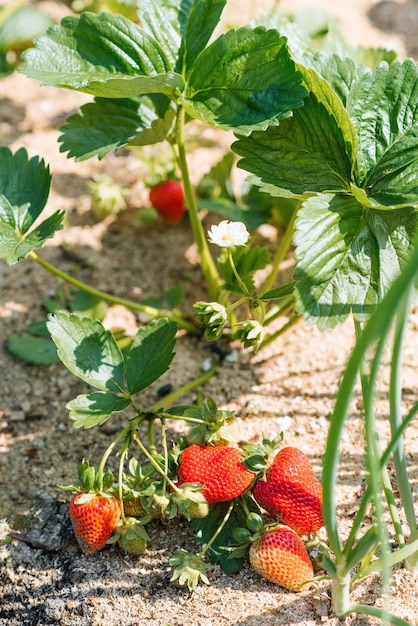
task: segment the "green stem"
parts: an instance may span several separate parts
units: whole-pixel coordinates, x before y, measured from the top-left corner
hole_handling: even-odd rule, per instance
[[[273,288],[279,272],[280,266],[286,255],[290,247],[292,240],[294,230],[294,226],[299,207],[296,207],[287,226],[279,246],[274,257],[271,271],[264,284],[261,292],[264,293]]]
[[[233,257],[231,248],[227,249],[228,254],[228,258],[233,273],[243,293],[249,298],[251,298],[251,295],[247,287],[241,278],[237,270]]]
[[[150,412],[158,412],[162,411],[180,397],[192,390],[208,381],[217,371],[219,369],[219,365],[217,365],[212,368],[200,376],[193,380],[189,382],[167,395],[164,399],[160,400],[150,408]]]
[[[184,109],[180,108],[177,115],[176,134],[176,140],[178,152],[178,164],[181,172],[188,210],[189,217],[193,233],[194,239],[200,254],[202,270],[211,300],[217,300],[219,295],[220,287],[220,277],[209,248],[202,224],[199,218],[198,209],[196,199],[190,179],[186,155],[184,135],[185,113]]]
[[[388,334],[399,303],[407,290],[413,285],[417,274],[418,260],[418,247],[415,247],[410,260],[403,270],[401,274],[394,282],[383,300],[375,310],[356,344],[348,361],[339,387],[330,421],[325,452],[323,459],[323,470],[322,474],[323,488],[323,513],[330,549],[336,556],[336,560],[340,561],[345,558],[337,525],[337,505],[336,500],[339,462],[340,458],[340,443],[345,424],[348,417],[350,405],[359,367],[369,346]]]
[[[132,427],[131,423],[124,428],[112,442],[108,447],[102,457],[98,470],[99,474],[102,475],[103,471],[108,459],[115,447],[119,441],[127,436],[130,431],[131,431]]]
[[[407,293],[400,305],[396,322],[392,355],[389,395],[389,399],[390,411],[389,416],[392,439],[393,439],[398,429],[402,426],[403,422],[401,411],[402,395],[402,381],[401,377],[402,365],[402,351],[406,330],[408,317],[410,294]],[[393,451],[393,457],[395,468],[398,488],[410,532],[411,541],[418,539],[418,531],[413,497],[409,481],[404,449],[403,442],[403,438],[400,438]],[[418,565],[418,552],[411,557],[405,565],[413,568]]]
[[[157,454],[157,450],[155,445],[154,434],[154,429],[153,431],[155,421],[155,417],[152,417],[148,422],[148,440],[151,454]]]
[[[161,433],[162,443],[164,458],[164,471],[163,484],[162,493],[165,494],[167,489],[168,467],[168,454],[166,434],[165,420],[161,418]]]
[[[266,336],[262,343],[261,342],[260,350],[264,348],[288,330],[294,325],[301,319],[301,315],[296,314],[291,317],[289,321],[271,335]]]
[[[276,319],[284,315],[291,309],[294,307],[295,301],[293,295],[283,299],[283,301],[280,306],[273,307],[275,308],[269,312],[265,319],[265,325],[267,326],[271,323]]]
[[[129,441],[126,437],[122,452],[121,450],[118,472],[118,492],[119,500],[121,504],[121,517],[124,524],[126,520],[123,503],[123,470],[125,459],[126,458],[129,446]]]
[[[350,579],[350,575],[345,574],[344,576],[338,576],[333,580],[332,585],[332,607],[333,611],[337,617],[339,617],[347,612],[349,605]]]
[[[369,378],[366,369],[366,365],[363,357],[359,367],[361,385],[364,404],[368,467],[370,474],[370,480],[372,484],[372,498],[376,507],[380,508],[381,504],[378,495],[379,488],[377,478],[380,473],[380,478],[387,502],[398,543],[402,547],[405,543],[402,531],[402,527],[392,488],[388,471],[386,466],[380,467],[378,460],[382,457],[382,450],[377,432],[378,431],[373,407],[374,395],[374,390],[376,387],[376,381],[385,343],[383,338],[377,346]],[[356,336],[358,341],[361,334],[360,323],[355,319]],[[381,529],[380,521],[383,517],[376,512],[376,516],[378,524],[378,528]]]
[[[347,616],[351,613],[367,615],[379,618],[382,622],[382,624],[390,624],[394,626],[411,626],[410,622],[408,622],[388,612],[387,610],[376,607],[365,605],[351,605],[344,614],[340,615],[341,619]]]
[[[372,496],[371,484],[369,483],[363,495],[357,511],[348,537],[345,544],[344,550],[345,554],[349,555],[356,538],[359,529],[362,523]],[[379,466],[381,470],[388,462],[389,459],[399,440],[404,434],[406,429],[412,422],[415,418],[418,411],[418,403],[412,408],[399,427],[379,460]]]
[[[234,505],[234,500],[232,500],[224,517],[221,523],[214,534],[211,538],[208,543],[206,543],[201,551],[197,556],[196,560],[199,560],[203,558],[208,550],[214,542],[221,532],[228,520],[232,512]]]
[[[181,493],[180,492],[176,484],[168,477],[166,473],[159,465],[155,460],[150,452],[146,448],[137,434],[134,434],[133,438],[140,449],[149,461],[152,466],[156,471],[158,473],[164,478],[173,489],[177,493]]]
[[[382,484],[388,506],[399,545],[404,546],[404,541],[399,516],[386,465],[380,468],[379,459],[383,456],[379,438],[374,408],[375,392],[377,385],[377,377],[381,361],[386,338],[384,336],[378,343],[370,370],[370,376],[367,375],[365,357],[361,361],[359,367],[361,385],[364,404],[365,435],[366,443],[366,462],[368,467],[377,536],[381,557],[382,594],[386,605],[390,592],[391,566],[389,559],[390,553],[387,528],[384,519],[384,511],[380,489],[380,483]],[[361,333],[360,323],[355,319],[355,325],[357,341],[359,340]]]
[[[141,312],[152,318],[166,318],[177,323],[179,327],[188,331],[197,335],[199,331],[195,325],[188,321],[180,314],[174,311],[164,309],[160,309],[115,296],[94,288],[66,273],[57,268],[39,256],[34,252],[30,252],[29,257],[49,272],[80,290],[109,303],[122,305],[132,310],[136,310]]]

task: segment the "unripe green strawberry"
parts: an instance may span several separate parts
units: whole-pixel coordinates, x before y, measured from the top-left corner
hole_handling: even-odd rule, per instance
[[[231,500],[239,496],[247,490],[253,482],[254,474],[243,465],[241,452],[236,448],[221,446],[214,447],[193,445],[183,450],[179,457],[178,484],[191,483],[197,483],[203,485],[202,493],[209,504]]]
[[[120,520],[115,533],[114,539],[117,539],[118,544],[126,553],[137,556],[143,554],[146,548],[149,537],[140,521],[132,517],[127,517],[124,521]]]
[[[123,501],[124,512],[127,517],[142,517],[148,514],[143,505],[140,498],[134,498],[132,499]]]
[[[178,224],[182,221],[185,211],[185,197],[183,188],[180,182],[174,179],[169,179],[157,185],[150,190],[149,196],[152,206],[156,209],[162,220],[172,225]]]
[[[323,526],[322,507],[322,487],[315,474],[309,459],[301,450],[291,447],[287,447],[280,450],[275,457],[264,478],[258,478],[253,490],[253,496],[257,503],[275,518],[295,530],[298,534],[303,535],[315,532]]]
[[[90,555],[102,549],[110,538],[120,518],[121,512],[120,501],[116,498],[87,493],[78,493],[73,496],[70,503],[69,510],[70,517],[76,538],[83,553]]]
[[[265,532],[262,536],[251,545],[249,552],[249,559],[252,566],[259,574],[268,580],[294,591],[299,591],[304,583],[313,577],[314,572],[309,556],[301,539],[292,529],[284,526],[279,526]]]
[[[206,502],[190,502],[188,509],[189,513],[191,519],[199,518],[203,518],[207,516],[209,512],[209,504]]]
[[[134,538],[122,540],[122,538],[118,539],[118,544],[126,553],[131,555],[138,556],[142,555],[145,551],[147,546],[147,542],[144,538],[139,536],[135,536]]]

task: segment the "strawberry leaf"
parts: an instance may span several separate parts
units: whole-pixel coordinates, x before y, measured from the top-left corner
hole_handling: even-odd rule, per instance
[[[200,0],[193,3],[190,11],[186,29],[182,40],[183,60],[184,67],[187,75],[190,71],[199,53],[205,48],[211,37],[215,28],[218,23],[227,2],[227,0]]]
[[[346,319],[351,310],[356,318],[363,319],[369,316],[393,280],[399,273],[413,249],[413,238],[418,226],[416,212],[413,208],[390,211],[381,211],[366,209],[351,196],[323,194],[304,201],[296,221],[295,244],[298,263],[295,271],[297,307],[297,312],[303,313],[308,324],[317,323],[321,329],[332,327]]]
[[[25,52],[24,59],[26,64],[21,71],[27,75],[49,85],[75,89],[103,97],[131,97],[146,93],[164,93],[170,96],[183,89],[183,78],[175,72],[160,45],[141,28],[123,16],[104,13],[97,15],[84,11],[79,19],[71,16],[63,19],[61,25],[50,28],[47,35],[36,42],[36,47]]]
[[[161,376],[169,367],[174,356],[173,350],[176,340],[177,325],[173,322],[163,319],[157,321],[155,320],[149,323],[146,327],[139,329],[127,355],[126,365],[127,367],[127,383],[129,391],[132,395],[144,389]]]
[[[237,30],[231,30],[222,35],[200,53],[195,61],[188,77],[184,103],[187,113],[193,118],[198,118],[211,125],[246,134],[257,128],[265,128],[269,124],[277,124],[279,120],[301,105],[306,92],[301,85],[301,76],[297,71],[286,46],[286,40],[274,30],[244,27]]]
[[[22,148],[14,154],[6,147],[0,147],[0,191],[3,201],[0,205],[0,220],[15,228],[20,235],[25,234],[34,223],[41,213],[47,201],[49,193],[51,178],[48,166],[36,157],[29,159],[27,152]]]
[[[48,167],[36,157],[29,159],[26,150],[20,149],[14,155],[7,147],[0,147],[0,258],[5,259],[9,266],[24,258],[35,249],[42,247],[46,240],[54,235],[56,231],[61,229],[64,216],[64,211],[57,211],[41,222],[31,230],[44,208],[48,198],[51,178]]]
[[[124,363],[122,354],[111,332],[104,329],[102,323],[87,317],[81,318],[73,314],[69,315],[63,312],[57,311],[54,315],[49,317],[47,324],[48,329],[57,348],[59,357],[66,367],[76,376],[93,387],[103,391],[124,392]]]
[[[29,333],[17,334],[13,333],[7,337],[5,344],[7,350],[16,357],[28,363],[39,365],[49,365],[59,362],[56,347],[49,337],[35,336]]]
[[[82,427],[87,429],[105,423],[112,414],[122,411],[130,405],[130,399],[119,396],[108,392],[97,391],[90,394],[80,395],[66,405],[69,412],[70,419],[74,421],[73,427],[77,429]]]
[[[71,115],[60,129],[63,133],[60,138],[62,152],[69,151],[69,157],[74,157],[77,162],[96,156],[101,159],[109,153],[126,145],[147,145],[159,142],[165,139],[172,126],[174,115],[174,110],[168,106],[169,101],[166,99],[164,110],[160,112],[153,102],[152,97],[141,97],[136,99],[132,98],[96,98],[94,102],[82,106],[77,114]]]
[[[193,4],[193,0],[162,0],[158,2],[151,0],[141,0],[138,7],[138,14],[145,31],[156,40],[158,41],[163,51],[173,68],[177,68],[181,43],[181,33],[184,31],[189,13]]]
[[[270,126],[267,130],[254,132],[248,137],[243,137],[233,144],[233,150],[244,158],[237,165],[255,175],[249,179],[264,191],[276,196],[288,197],[293,194],[301,196],[308,193],[319,193],[325,191],[330,191],[347,193],[350,188],[356,143],[355,132],[351,121],[341,102],[326,82],[313,72],[305,72],[305,81],[309,83],[311,91],[302,108],[295,110],[292,117],[282,121],[279,126]]]
[[[385,63],[380,64],[374,72],[364,70],[360,80],[353,83],[347,107],[356,127],[359,139],[358,169],[359,173],[359,186],[365,190],[372,205],[378,207],[397,208],[410,205],[418,206],[418,182],[416,174],[418,162],[418,67],[414,60],[410,59],[402,63],[396,61],[389,66]]]

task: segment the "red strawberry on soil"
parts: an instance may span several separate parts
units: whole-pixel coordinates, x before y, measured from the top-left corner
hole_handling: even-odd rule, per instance
[[[100,550],[104,547],[111,536],[120,518],[121,512],[120,503],[118,499],[104,496],[91,494],[76,493],[70,502],[69,511],[70,516],[76,538],[83,553],[90,555]]]
[[[280,450],[275,457],[264,478],[258,479],[253,490],[253,496],[259,505],[274,517],[297,532],[298,534],[303,535],[315,532],[323,526],[322,507],[322,487],[315,474],[308,458],[303,452],[296,448],[287,447]]]
[[[262,536],[251,545],[249,552],[249,557],[252,567],[262,576],[270,581],[295,591],[300,590],[304,582],[312,578],[314,573],[311,561],[303,543],[299,536],[292,530],[284,526],[279,526],[265,532]]]
[[[185,197],[182,185],[178,180],[170,179],[158,184],[150,190],[149,198],[152,205],[157,211],[162,220],[172,225],[177,225],[182,221],[185,211]]]
[[[247,490],[253,482],[254,474],[243,465],[241,452],[235,448],[224,446],[215,447],[192,445],[182,451],[179,457],[178,484],[189,483],[198,483],[204,486],[202,493],[209,504],[231,500],[239,496]]]

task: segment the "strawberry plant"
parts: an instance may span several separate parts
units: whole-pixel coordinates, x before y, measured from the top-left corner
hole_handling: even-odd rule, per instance
[[[410,59],[401,63],[384,51],[362,55],[362,61],[316,51],[285,21],[276,20],[215,34],[226,0],[157,2],[141,1],[138,14],[141,25],[121,15],[82,13],[80,17],[67,17],[25,53],[24,74],[45,84],[85,92],[95,97],[61,127],[61,149],[77,160],[100,158],[121,147],[135,148],[165,141],[171,146],[182,187],[184,204],[199,254],[209,300],[196,302],[193,314],[118,298],[89,286],[46,262],[36,251],[64,225],[62,210],[42,218],[50,186],[49,168],[38,158],[0,147],[0,254],[10,265],[28,257],[90,297],[131,307],[152,319],[123,350],[98,319],[55,311],[46,324],[61,360],[72,373],[95,390],[69,401],[68,410],[76,428],[99,427],[116,414],[128,419],[96,467],[83,460],[79,474],[81,487],[65,487],[78,493],[70,504],[73,517],[91,502],[116,504],[121,510],[99,534],[104,542],[119,543],[123,550],[142,553],[149,538],[144,526],[156,515],[170,521],[180,515],[190,520],[201,548],[197,555],[181,550],[172,560],[172,580],[193,590],[200,581],[207,583],[208,557],[228,572],[239,571],[246,557],[264,577],[298,591],[314,571],[301,536],[317,532],[324,522],[328,544],[315,542],[320,566],[331,581],[334,612],[340,618],[357,611],[397,624],[406,623],[389,612],[389,604],[382,609],[349,603],[351,582],[380,570],[386,599],[391,567],[398,561],[417,568],[418,540],[414,502],[403,449],[404,431],[416,415],[416,406],[402,419],[400,367],[405,327],[416,278],[418,122],[417,64]],[[304,455],[287,447],[280,450],[269,465],[267,458],[282,441],[241,449],[232,444],[231,416],[210,400],[191,406],[171,406],[183,392],[196,387],[214,374],[213,370],[150,406],[142,406],[140,394],[166,372],[171,363],[178,327],[216,341],[225,333],[257,351],[301,319],[325,331],[352,316],[357,342],[343,376],[331,419],[324,459],[322,487]],[[238,166],[250,174],[246,206],[237,207],[227,179],[234,157],[229,154],[213,167],[199,189],[219,197],[208,205],[225,218],[205,232],[190,174],[187,129],[195,120],[235,134],[232,150],[240,159]],[[359,374],[363,395],[367,481],[347,539],[338,530],[337,500],[339,448],[355,382]],[[392,329],[394,333],[389,400],[390,443],[382,446],[373,405],[382,353]],[[288,210],[282,238],[272,256],[265,246],[254,245],[257,227],[275,218],[272,205],[279,199]],[[166,420],[182,420],[193,429],[168,450]],[[280,266],[293,243],[295,264],[293,279],[281,285]],[[401,520],[386,465],[392,457],[408,534]],[[398,548],[391,551],[389,532],[382,520],[388,510]],[[285,314],[288,320],[276,331],[267,336],[267,325]],[[117,479],[105,466],[117,452]],[[270,269],[261,286],[256,280],[256,271]],[[167,205],[152,197],[157,210],[166,211]],[[213,244],[221,250],[217,259],[212,255]],[[367,525],[366,512],[370,506],[372,523]],[[79,539],[84,551],[95,550]],[[248,320],[237,313],[246,307]],[[225,194],[231,203],[218,201]]]

